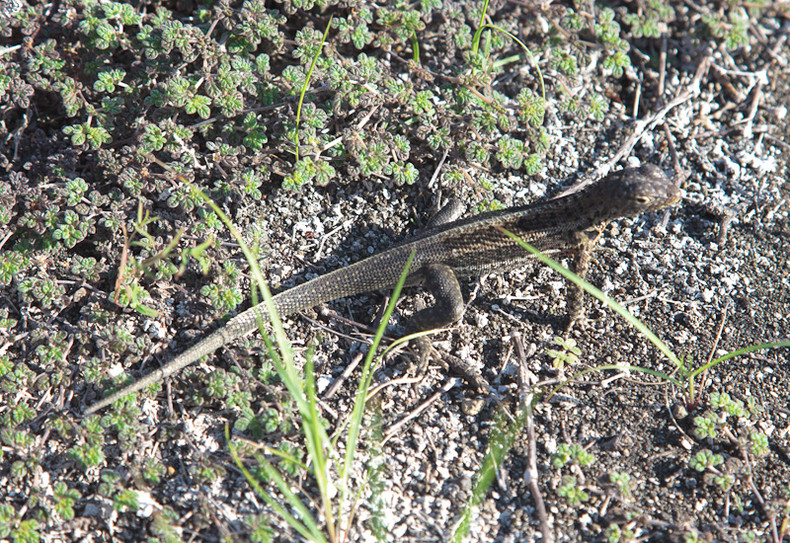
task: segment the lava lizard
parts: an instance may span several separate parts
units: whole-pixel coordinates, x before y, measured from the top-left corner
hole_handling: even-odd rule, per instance
[[[422,285],[435,296],[435,306],[417,311],[408,329],[415,331],[444,327],[460,319],[464,308],[458,277],[467,277],[518,268],[533,257],[498,229],[508,229],[549,256],[576,253],[576,271],[581,277],[585,274],[592,244],[600,231],[610,220],[633,216],[670,205],[680,200],[680,191],[657,166],[647,164],[640,167],[616,171],[581,190],[566,196],[455,220],[458,214],[447,209],[440,211],[423,232],[371,257],[313,279],[273,296],[273,304],[280,316],[287,316],[336,299],[394,287],[411,253],[416,253],[404,286]],[[246,310],[165,365],[116,392],[94,403],[84,411],[84,415],[92,414],[121,398],[169,376],[225,345],[258,329],[260,319],[269,320],[264,303]],[[570,290],[568,327],[581,313],[581,290],[575,287]]]

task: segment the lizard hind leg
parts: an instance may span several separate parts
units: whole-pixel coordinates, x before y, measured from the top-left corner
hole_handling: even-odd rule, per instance
[[[425,278],[422,286],[435,297],[435,302],[433,306],[418,311],[413,317],[409,328],[413,332],[445,327],[461,319],[464,311],[464,304],[459,283],[452,269],[445,264],[426,264],[422,271]]]
[[[434,305],[430,307],[424,307],[415,313],[406,328],[408,334],[446,327],[461,319],[464,309],[464,305],[459,283],[452,269],[448,266],[436,263],[425,265],[421,271],[424,275],[423,288],[434,296]],[[430,336],[423,336],[413,341],[418,357],[418,372],[423,373],[427,367],[428,361],[435,353]]]
[[[434,295],[435,302],[433,306],[419,310],[413,317],[407,329],[410,333],[446,327],[461,319],[464,311],[464,304],[459,283],[454,273],[450,267],[443,264],[428,264],[422,270],[425,278],[423,284],[424,288]],[[487,385],[480,374],[469,364],[461,359],[449,353],[440,357],[432,345],[429,337],[424,336],[415,340],[415,345],[419,359],[419,372],[423,373],[431,356],[434,355],[438,362],[460,374],[467,382],[479,390],[485,390]]]

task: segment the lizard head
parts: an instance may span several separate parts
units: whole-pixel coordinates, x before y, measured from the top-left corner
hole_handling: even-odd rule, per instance
[[[680,190],[665,174],[660,168],[652,164],[645,164],[636,168],[628,168],[611,173],[590,188],[596,191],[598,198],[609,200],[607,206],[611,214],[618,217],[635,216],[644,212],[656,210],[673,204],[680,200],[681,195]]]

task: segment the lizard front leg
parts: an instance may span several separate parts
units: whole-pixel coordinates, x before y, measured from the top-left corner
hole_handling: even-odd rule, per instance
[[[585,280],[592,257],[592,251],[603,229],[603,226],[574,234],[576,244],[575,257],[572,262],[572,269],[579,277]],[[584,314],[584,293],[583,289],[574,283],[568,282],[567,305],[568,309],[567,320],[563,332],[564,337],[568,337],[573,326]]]

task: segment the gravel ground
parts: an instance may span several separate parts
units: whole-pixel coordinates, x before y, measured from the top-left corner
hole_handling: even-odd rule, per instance
[[[607,49],[592,35],[557,32],[564,7],[499,1],[488,7],[493,22],[521,35],[542,68],[548,93],[542,132],[551,143],[536,173],[470,158],[475,141],[487,146],[493,132],[446,102],[445,86],[507,96],[500,114],[514,118],[521,87],[537,88],[535,73],[513,42],[493,46],[492,59],[506,63],[486,87],[470,76],[451,24],[477,20],[462,4],[449,3],[424,11],[419,68],[407,63],[413,42],[406,38],[385,48],[382,30],[363,49],[386,75],[353,100],[331,85],[330,68],[320,65],[306,103],[319,105],[331,119],[315,139],[343,138],[340,151],[330,152],[337,177],[288,190],[296,161],[287,134],[296,110],[294,96],[260,108],[269,138],[262,149],[233,135],[245,112],[225,115],[187,121],[176,100],[156,102],[156,94],[118,87],[125,105],[105,143],[78,142],[65,126],[102,126],[112,91],[87,84],[102,66],[122,66],[130,80],[151,82],[194,61],[158,56],[160,74],[121,44],[102,49],[89,15],[111,4],[67,2],[35,5],[22,1],[0,3],[10,18],[0,26],[3,100],[0,262],[2,341],[0,352],[0,541],[301,541],[245,479],[230,455],[225,426],[240,440],[245,465],[260,474],[260,452],[286,451],[307,463],[295,405],[272,370],[259,335],[242,340],[133,400],[86,420],[79,413],[123,377],[145,374],[219,325],[249,293],[249,266],[230,233],[176,181],[175,169],[210,193],[260,255],[262,273],[276,291],[363,258],[419,230],[447,197],[459,197],[472,212],[495,205],[515,205],[551,196],[615,168],[651,161],[680,182],[684,197],[676,207],[609,224],[600,239],[588,279],[635,314],[692,369],[742,347],[790,339],[790,198],[787,108],[790,86],[789,6],[676,5],[657,38],[636,36],[627,15],[647,16],[648,5],[612,5],[632,63],[620,77],[601,77]],[[790,399],[788,349],[761,349],[715,365],[695,379],[695,396],[660,374],[684,381],[674,364],[610,309],[587,299],[585,320],[572,330],[579,361],[558,368],[549,355],[565,314],[565,282],[546,267],[536,265],[462,283],[468,308],[461,323],[434,336],[437,349],[465,359],[491,384],[490,394],[480,394],[435,363],[415,379],[414,357],[407,348],[384,358],[372,386],[384,385],[369,402],[350,487],[360,492],[346,541],[449,541],[466,507],[472,507],[468,541],[790,541]],[[365,354],[388,292],[337,301],[284,322],[298,366],[313,357],[320,409],[330,435],[341,431],[352,410],[360,371],[343,372]],[[302,24],[324,31],[332,10],[341,21],[363,20],[364,2],[326,8],[275,3],[287,39],[249,50],[271,54],[273,87],[285,80]],[[230,18],[243,12],[241,4],[169,3],[176,39],[198,28],[230,52],[238,42],[211,18],[227,7]],[[519,417],[519,399],[526,390],[543,398],[515,433],[489,490],[475,493],[481,465],[505,422]],[[355,148],[389,140],[388,156],[400,153],[394,134],[410,140],[415,183],[401,183],[383,168],[369,175]],[[315,478],[283,461],[290,485],[326,530]],[[571,78],[552,62],[564,39],[590,45]],[[730,32],[745,15],[748,23],[739,44],[701,34],[702,21],[716,13]],[[157,149],[146,126],[164,126],[170,109],[194,139],[179,141],[178,133]],[[562,105],[569,94],[584,101],[596,92],[608,101],[602,116],[574,114]],[[68,182],[77,177],[89,183],[72,205],[86,231],[68,231]],[[432,89],[436,117],[424,128],[412,108],[418,90]],[[399,301],[392,331],[430,297],[415,288]],[[335,26],[326,39],[338,64],[357,62]],[[446,161],[423,134],[451,127]],[[194,252],[178,274],[182,252],[211,238],[205,271]],[[46,78],[60,68],[80,84],[72,95]],[[242,190],[242,171],[266,172],[256,190]],[[399,103],[383,79],[415,85]],[[577,12],[602,21],[604,7],[587,5]],[[145,4],[133,8],[150,23],[157,6]],[[131,37],[141,30],[129,22],[115,26]],[[62,59],[66,68],[49,67],[44,59]],[[173,239],[176,253],[157,258]],[[81,96],[94,106],[68,107]],[[283,502],[269,482],[266,495]],[[564,381],[557,396],[541,396]]]

